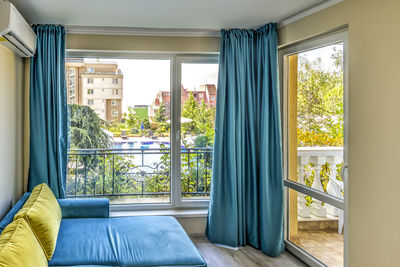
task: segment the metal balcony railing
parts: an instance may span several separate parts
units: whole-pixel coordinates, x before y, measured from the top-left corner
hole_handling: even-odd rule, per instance
[[[132,148],[128,149],[77,149],[68,151],[68,160],[66,186],[66,191],[67,197],[97,197],[102,196],[112,198],[122,197],[126,196],[133,197],[164,197],[170,194],[170,179],[171,153],[169,148]],[[209,196],[212,171],[212,148],[183,148],[181,151],[181,191],[183,197],[202,196]]]

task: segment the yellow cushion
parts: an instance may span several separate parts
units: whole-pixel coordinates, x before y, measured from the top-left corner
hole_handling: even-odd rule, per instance
[[[48,266],[47,259],[40,245],[29,226],[27,222],[23,219],[18,219],[9,224],[4,230],[0,236],[0,267],[21,266],[30,266],[35,267]]]
[[[15,215],[14,220],[21,218],[26,220],[40,244],[48,260],[52,258],[55,248],[62,215],[61,214],[61,210],[55,197],[50,188],[44,183],[36,186],[33,190],[30,196],[20,211]]]

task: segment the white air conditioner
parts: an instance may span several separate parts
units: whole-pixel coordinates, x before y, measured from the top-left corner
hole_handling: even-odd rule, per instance
[[[0,0],[0,44],[4,45],[12,50],[17,54],[22,57],[31,57],[35,54],[37,38],[31,27],[25,20],[15,7],[8,1]]]

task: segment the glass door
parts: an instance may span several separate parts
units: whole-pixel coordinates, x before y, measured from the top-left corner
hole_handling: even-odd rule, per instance
[[[180,138],[180,206],[208,207],[210,193],[212,174],[213,150],[215,119],[217,96],[218,62],[218,56],[212,57],[189,57],[182,56],[177,59],[178,66],[177,71],[178,75],[180,100],[179,108],[180,116],[179,126]]]
[[[315,40],[281,51],[283,94],[285,170],[286,210],[286,247],[307,263],[316,266],[344,266],[345,258],[345,236],[346,223],[345,214],[346,186],[344,174],[346,159],[346,146],[347,142],[346,127],[346,108],[345,57],[346,41],[344,33]]]

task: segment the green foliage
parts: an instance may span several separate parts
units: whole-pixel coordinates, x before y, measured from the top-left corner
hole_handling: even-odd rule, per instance
[[[143,125],[144,129],[150,129],[151,128],[149,119],[147,118],[143,120]]]
[[[161,134],[168,134],[169,132],[170,125],[166,122],[167,118],[166,111],[165,103],[163,102],[161,102],[161,103],[158,110],[156,112],[154,118],[154,122],[157,123],[157,128],[155,129],[156,133]]]
[[[212,167],[212,158],[210,153],[200,153],[198,154],[193,151],[187,150],[183,150],[181,156],[181,186],[182,196],[187,197],[191,195],[188,193],[201,192],[209,192],[211,187]],[[207,195],[205,194],[200,194],[199,197]]]
[[[195,120],[196,112],[198,109],[198,105],[194,98],[192,93],[189,93],[189,97],[188,98],[185,102],[182,108],[181,116],[182,118],[191,119],[192,121],[193,122],[183,123],[182,126],[182,133],[195,133],[196,126],[195,124]]]
[[[334,48],[331,56],[334,63],[332,68],[328,70],[324,69],[320,57],[310,63],[305,57],[299,57],[298,74],[298,89],[297,93],[298,109],[298,146],[343,146],[343,64],[342,51]]]
[[[139,132],[140,128],[140,121],[134,109],[132,108],[128,108],[128,114],[126,114],[125,120],[127,125],[130,129],[131,134],[132,133],[136,133]]]
[[[182,134],[194,134],[197,136],[195,140],[195,147],[208,147],[213,145],[214,139],[214,134],[215,114],[216,112],[215,107],[206,105],[203,100],[199,103],[194,100],[192,93],[190,93],[188,98],[185,103],[182,109],[182,118],[190,119],[193,121],[186,123],[182,123]]]
[[[158,110],[156,112],[154,117],[154,121],[160,123],[166,122],[166,108],[164,102],[161,102],[161,103]]]
[[[73,105],[69,105],[70,111],[70,124],[69,133],[70,149],[107,148],[111,146],[111,141],[108,135],[103,131],[103,127],[105,127],[105,122],[101,120],[98,116],[90,107],[72,104]]]

